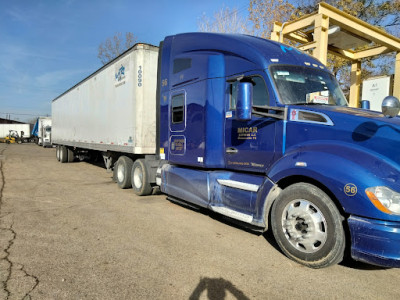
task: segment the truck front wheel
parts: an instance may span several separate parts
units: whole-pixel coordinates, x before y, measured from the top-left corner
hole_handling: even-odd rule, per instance
[[[114,168],[116,168],[115,173],[115,178],[117,183],[119,187],[123,189],[130,188],[131,186],[131,174],[133,162],[132,159],[126,156],[120,156]]]
[[[345,235],[342,223],[343,218],[333,202],[328,195],[318,188],[313,185],[306,183],[298,183],[290,186],[283,190],[273,205],[271,215],[271,224],[274,236],[279,246],[286,256],[299,263],[312,268],[322,268],[339,263],[343,258],[345,247]]]
[[[148,195],[152,192],[152,188],[150,183],[149,180],[148,170],[147,170],[145,161],[143,159],[139,159],[134,162],[132,169],[131,180],[132,178],[132,187],[135,193],[136,194],[140,196]]]

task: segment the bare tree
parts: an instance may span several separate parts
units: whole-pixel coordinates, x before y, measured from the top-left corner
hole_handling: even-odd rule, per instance
[[[231,9],[228,7],[222,7],[219,11],[215,12],[211,19],[204,14],[198,22],[198,30],[202,32],[208,32],[231,33],[248,33],[247,26],[247,19],[239,15],[239,10],[236,8]]]
[[[104,65],[134,45],[137,39],[131,32],[127,32],[123,38],[121,33],[117,33],[112,37],[107,39],[99,45],[98,50],[98,57],[102,63]]]
[[[284,22],[289,20],[295,11],[295,7],[287,0],[250,0],[249,7],[249,19],[252,24],[252,34],[258,36],[265,38],[269,38],[273,28],[273,23],[276,21]]]

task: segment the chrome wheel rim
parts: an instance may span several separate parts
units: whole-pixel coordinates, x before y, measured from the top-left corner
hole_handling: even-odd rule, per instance
[[[137,189],[140,189],[142,186],[143,175],[140,169],[141,168],[135,168],[133,176],[134,184]]]
[[[303,199],[296,199],[287,204],[282,214],[282,228],[288,241],[293,247],[302,252],[309,253],[314,253],[321,249],[325,244],[327,240],[327,223],[325,218],[320,209],[315,204]]]
[[[125,167],[122,165],[118,164],[118,165],[117,169],[118,167],[117,174],[118,180],[119,182],[123,182],[124,180]]]

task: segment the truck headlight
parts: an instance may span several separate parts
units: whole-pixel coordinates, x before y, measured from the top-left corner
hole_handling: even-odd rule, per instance
[[[398,193],[385,186],[379,186],[375,187],[371,187],[366,189],[365,191],[367,195],[370,200],[374,205],[376,207],[381,211],[390,214],[400,214],[400,193]]]

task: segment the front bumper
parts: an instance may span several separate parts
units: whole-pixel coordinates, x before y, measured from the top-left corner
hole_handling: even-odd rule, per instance
[[[351,234],[351,255],[353,259],[375,265],[386,267],[400,267],[400,222],[390,222],[352,216],[348,220],[348,222]]]
[[[43,145],[44,147],[51,146],[52,145],[50,140],[48,139],[44,139],[43,141]]]

